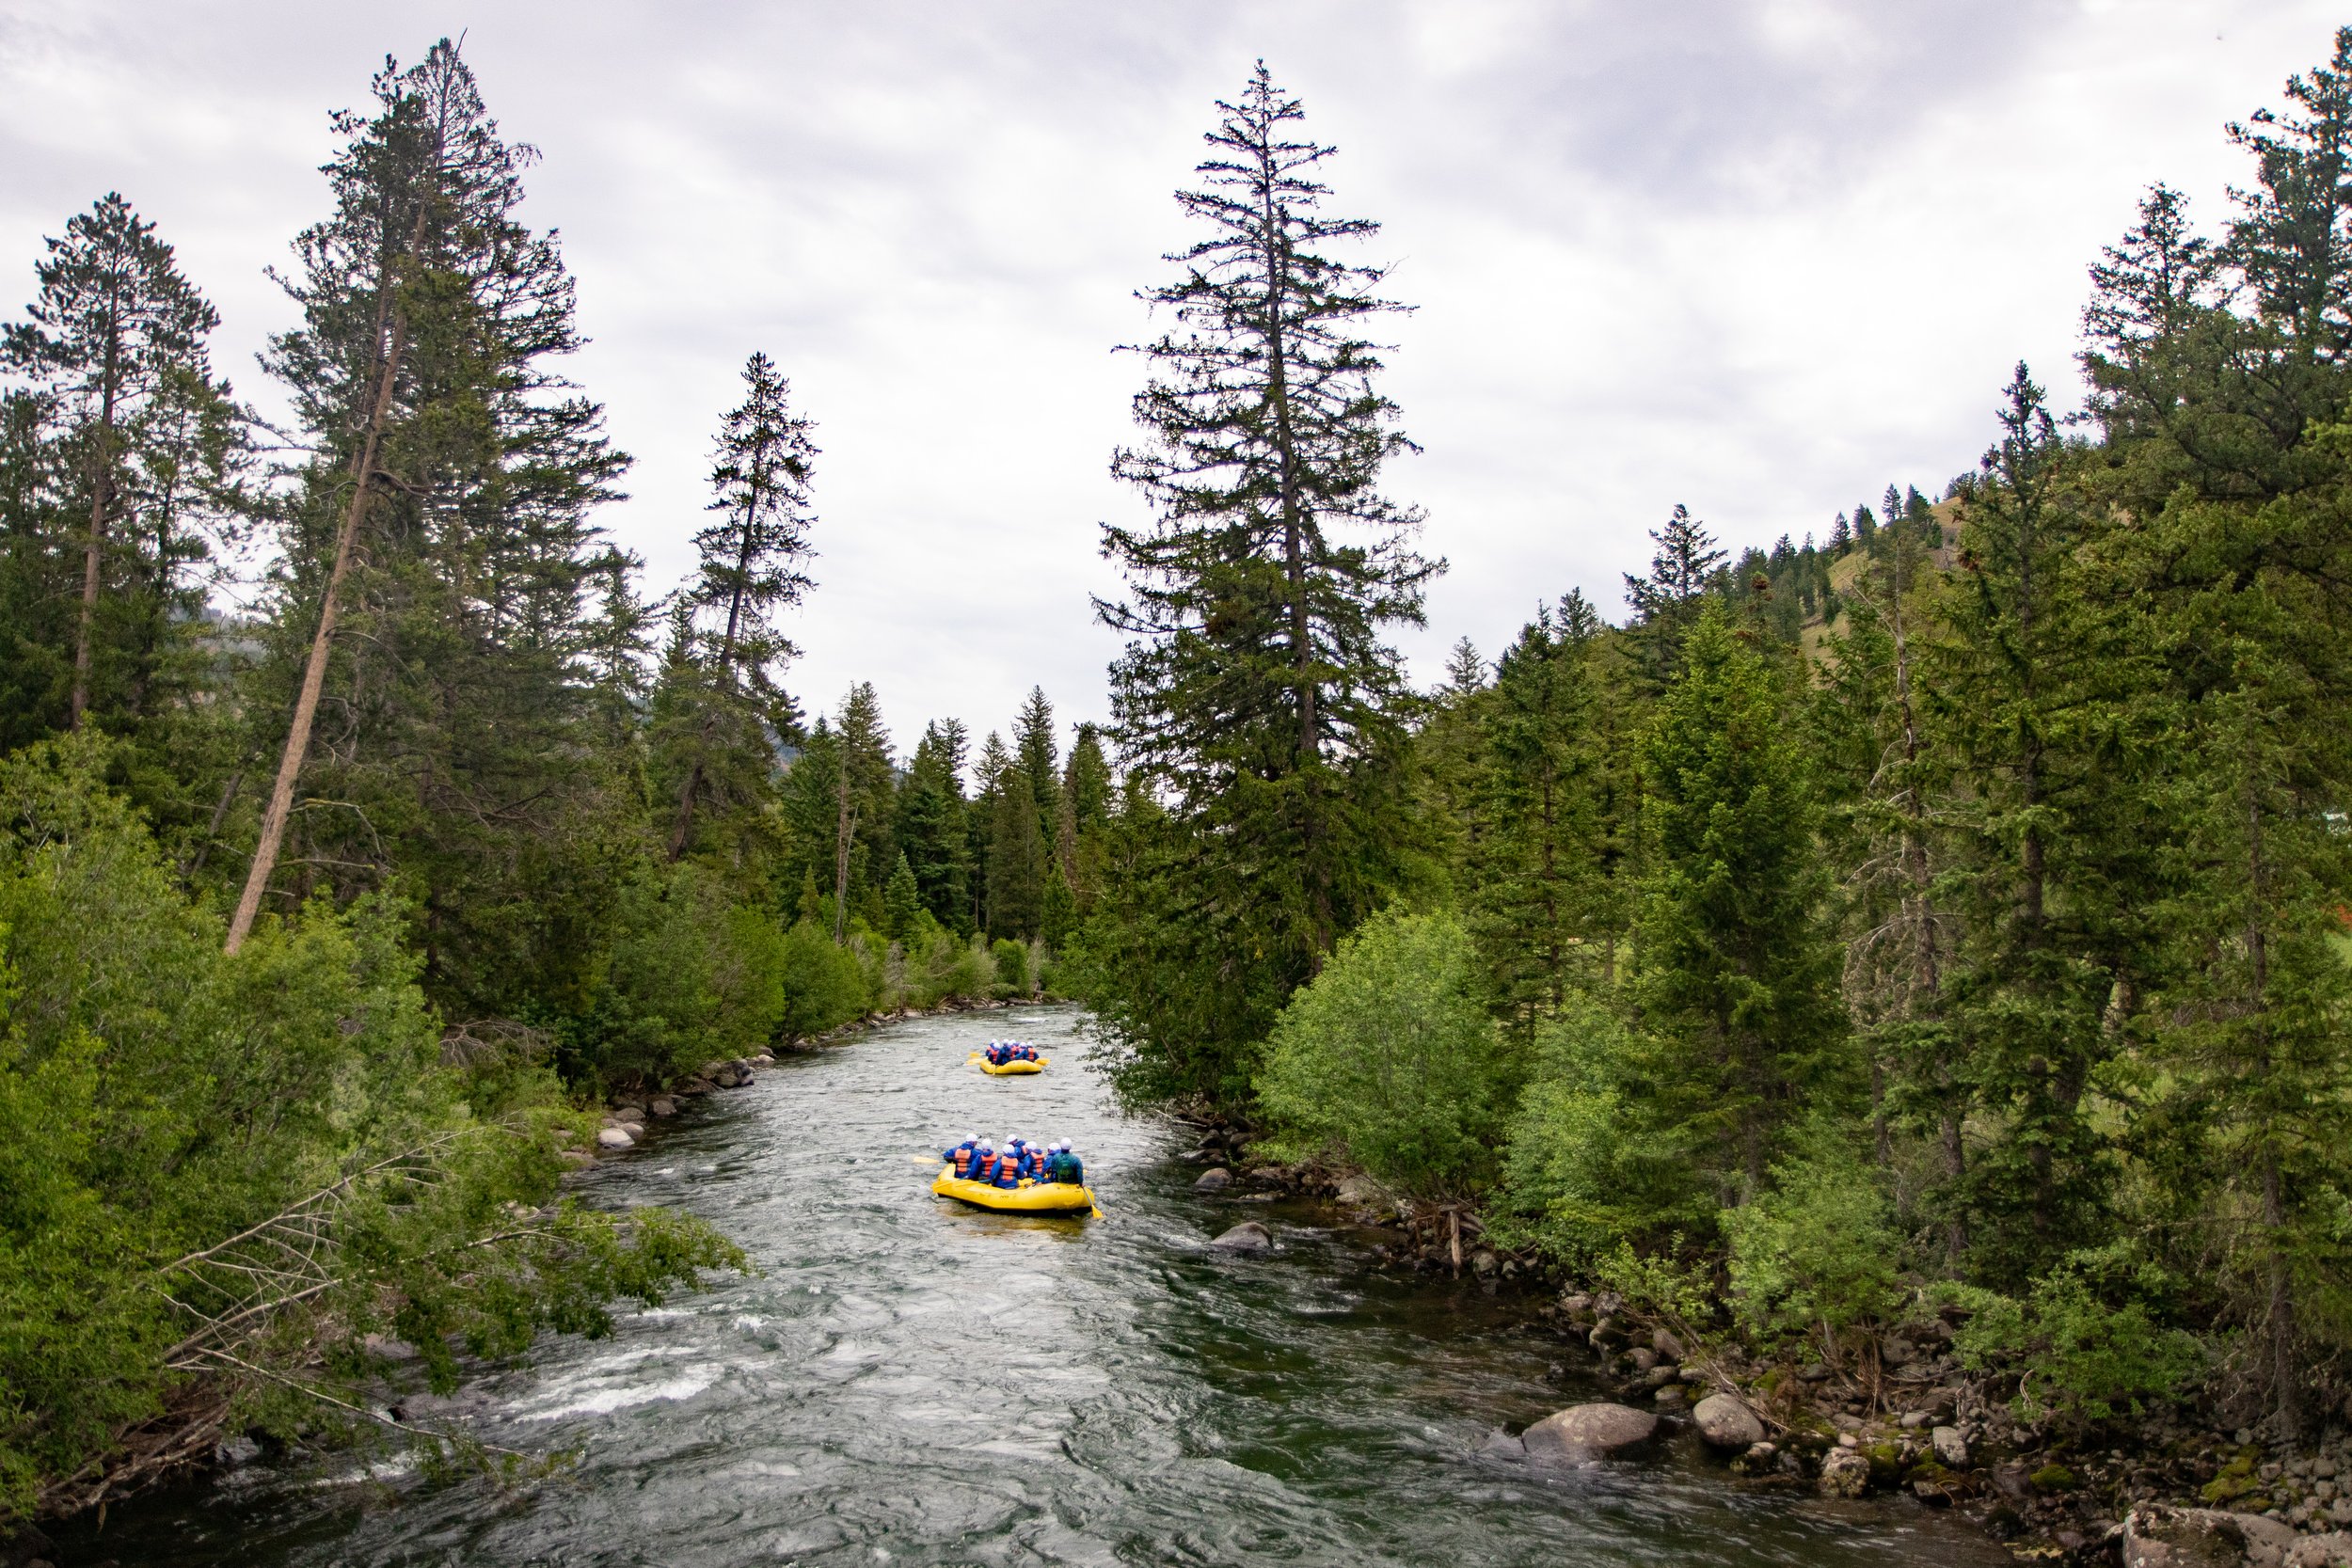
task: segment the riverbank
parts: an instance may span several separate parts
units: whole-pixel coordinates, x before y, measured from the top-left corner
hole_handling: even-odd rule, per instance
[[[1620,1294],[1487,1242],[1484,1220],[1470,1207],[1418,1204],[1387,1193],[1359,1171],[1253,1159],[1247,1131],[1214,1121],[1193,1121],[1197,1146],[1179,1157],[1202,1167],[1195,1191],[1207,1197],[1314,1196],[1377,1240],[1370,1250],[1390,1269],[1468,1278],[1523,1301],[1533,1327],[1612,1391],[1613,1402],[1577,1408],[1656,1416],[1664,1430],[1695,1430],[1740,1486],[1811,1490],[1830,1498],[1899,1495],[1969,1521],[2021,1560],[2159,1568],[2168,1563],[2203,1568],[2344,1568],[2352,1563],[2352,1433],[2331,1421],[2314,1441],[2273,1442],[2187,1402],[2072,1432],[2018,1414],[2013,1382],[1965,1369],[1952,1345],[1966,1314],[1946,1307],[1845,1345],[1836,1363],[1774,1354],[1634,1307]],[[1647,1441],[1639,1422],[1595,1416],[1592,1430],[1613,1430]]]

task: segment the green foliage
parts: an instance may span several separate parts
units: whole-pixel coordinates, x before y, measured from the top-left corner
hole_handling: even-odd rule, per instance
[[[1672,1235],[1708,1233],[1715,1204],[1692,1167],[1689,1133],[1648,1114],[1651,1102],[1637,1073],[1629,1031],[1608,1006],[1590,997],[1572,994],[1563,1012],[1538,1031],[1533,1075],[1509,1123],[1503,1159],[1504,1197],[1512,1228],[1570,1267],[1584,1267],[1635,1246],[1662,1249]]]
[[[749,1054],[772,1040],[791,1011],[788,942],[762,911],[732,902],[719,878],[693,862],[668,867],[646,866],[621,891],[602,974],[591,990],[589,1007],[558,1025],[569,1073],[608,1083],[639,1080],[668,1082],[691,1074],[707,1060]]]
[[[1000,938],[993,943],[993,954],[994,983],[1000,994],[1018,997],[1030,994],[1029,948],[1024,943],[1009,938]]]
[[[1822,916],[1825,883],[1815,849],[1805,761],[1788,721],[1783,678],[1731,626],[1720,606],[1708,604],[1692,626],[1645,745],[1644,829],[1648,846],[1631,990],[1643,1022],[1635,1041],[1662,1113],[1691,1133],[1692,1151],[1727,1196],[1757,1187],[1780,1139],[1803,1104],[1825,1107],[1851,1091],[1836,949]]]
[[[779,1029],[786,1038],[803,1038],[820,1034],[864,1015],[878,1001],[875,978],[850,949],[835,942],[813,923],[805,920],[796,922],[782,937],[781,975],[785,1005]]]
[[[1383,1180],[1416,1191],[1462,1193],[1473,1190],[1495,1174],[1494,1148],[1518,1085],[1518,1066],[1482,1004],[1474,949],[1459,921],[1451,914],[1417,915],[1391,911],[1376,915],[1343,942],[1321,974],[1295,994],[1275,1024],[1257,1086],[1259,1102],[1272,1124],[1302,1149],[1340,1151]]]
[[[1836,1129],[1817,1128],[1803,1155],[1774,1164],[1769,1187],[1742,1206],[1724,1211],[1720,1222],[1728,1248],[1728,1274],[1735,1307],[1743,1323],[1760,1338],[1820,1332],[1832,1340],[1844,1329],[1884,1322],[1902,1302],[1899,1273],[1901,1245],[1881,1175],[1843,1143]]]
[[[514,1050],[447,1044],[421,994],[400,906],[368,899],[342,912],[315,901],[225,958],[219,917],[179,892],[143,825],[97,781],[104,748],[87,740],[30,750],[0,764],[0,1518],[35,1507],[44,1483],[108,1451],[119,1427],[159,1415],[173,1391],[199,1376],[230,1389],[259,1419],[289,1408],[261,1395],[310,1387],[330,1396],[358,1373],[357,1337],[378,1326],[416,1338],[439,1383],[455,1376],[442,1329],[478,1355],[516,1355],[542,1330],[604,1333],[614,1295],[652,1299],[740,1256],[697,1222],[645,1213],[620,1220],[555,1201],[561,1142],[583,1133],[548,1070]],[[324,1384],[303,1370],[312,1345],[331,1352]]]
[[[2015,1373],[2021,1384],[2013,1405],[2027,1419],[2053,1413],[2062,1421],[2077,1425],[2141,1412],[2148,1402],[2171,1398],[2205,1368],[2205,1354],[2192,1335],[2165,1323],[2179,1286],[2161,1268],[2125,1243],[2076,1252],[2040,1277],[2022,1299],[1971,1287],[1949,1288],[1946,1297],[1971,1311],[1954,1344],[1964,1367]]]

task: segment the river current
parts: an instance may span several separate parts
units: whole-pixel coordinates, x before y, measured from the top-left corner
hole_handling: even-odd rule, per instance
[[[764,1271],[620,1320],[611,1339],[557,1341],[460,1399],[463,1416],[486,1440],[533,1451],[575,1449],[578,1461],[558,1477],[505,1490],[482,1478],[433,1484],[401,1462],[364,1464],[349,1455],[248,1467],[115,1511],[104,1528],[60,1533],[65,1564],[333,1565],[1167,1564],[1527,1565],[1995,1564],[2008,1557],[1962,1525],[1906,1502],[1839,1503],[1734,1482],[1687,1438],[1647,1460],[1555,1475],[1478,1453],[1485,1437],[1597,1393],[1508,1293],[1383,1273],[1319,1208],[1196,1197],[1180,1129],[1120,1116],[1084,1064],[1073,1011],[1038,1009],[907,1021],[778,1066],[747,1089],[715,1093],[580,1181],[589,1202],[679,1205],[723,1227]],[[1075,1139],[1106,1214],[1099,1221],[993,1215],[930,1196],[930,1153],[971,1132]],[[967,1049],[996,1034],[1028,1038],[1056,1059],[1040,1076],[991,1078],[963,1064]],[[1222,1257],[1207,1241],[1245,1216],[1268,1222],[1279,1243],[1273,1255]]]

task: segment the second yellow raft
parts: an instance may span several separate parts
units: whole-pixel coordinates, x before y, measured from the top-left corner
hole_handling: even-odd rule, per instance
[[[1099,1214],[1091,1189],[1082,1184],[1025,1182],[1016,1189],[1005,1189],[952,1176],[952,1166],[943,1164],[930,1189],[935,1195],[951,1197],[980,1207],[1005,1212],[1052,1213],[1091,1212]]]
[[[978,1066],[983,1072],[992,1075],[1006,1075],[1034,1073],[1041,1071],[1048,1059],[1043,1058],[1034,1061],[1018,1059],[1000,1065],[990,1064],[982,1057],[976,1054],[967,1060]]]

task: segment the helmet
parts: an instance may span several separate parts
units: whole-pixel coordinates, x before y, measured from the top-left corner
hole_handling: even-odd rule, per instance
[[[980,1152],[988,1153],[994,1151],[993,1144],[982,1139],[978,1144],[977,1148]]]

